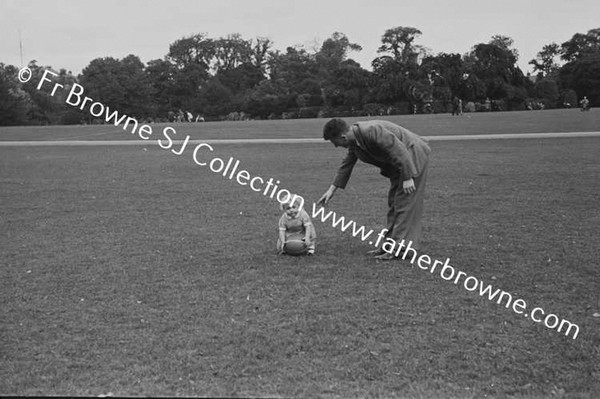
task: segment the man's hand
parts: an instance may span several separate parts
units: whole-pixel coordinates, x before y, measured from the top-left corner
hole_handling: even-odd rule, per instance
[[[415,192],[416,190],[415,183],[414,185],[414,181],[411,177],[411,179],[403,181],[403,190],[405,194],[411,194]]]
[[[338,188],[333,185],[331,185],[327,191],[322,196],[317,203],[317,205],[322,206],[326,205],[330,200],[333,196],[335,192]]]

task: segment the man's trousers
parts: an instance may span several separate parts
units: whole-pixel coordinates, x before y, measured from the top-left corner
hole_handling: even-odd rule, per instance
[[[405,194],[403,190],[403,182],[401,178],[397,177],[390,179],[391,185],[388,196],[388,204],[389,208],[387,216],[387,230],[386,237],[394,239],[398,243],[405,239],[405,247],[412,241],[411,247],[419,250],[422,230],[422,218],[424,206],[425,187],[427,178],[428,168],[428,164],[426,164],[418,177],[414,178],[415,192],[411,194]]]

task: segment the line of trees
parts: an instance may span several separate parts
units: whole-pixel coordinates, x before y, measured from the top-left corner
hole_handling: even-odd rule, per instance
[[[345,34],[337,32],[323,42],[320,48],[310,51],[302,47],[288,47],[285,52],[275,50],[269,38],[244,39],[238,33],[215,39],[200,33],[172,42],[166,57],[143,63],[135,54],[119,59],[109,57],[93,59],[78,77],[60,68],[56,81],[64,85],[63,95],[50,96],[51,85],[36,89],[44,69],[34,61],[28,63],[34,77],[24,85],[18,81],[18,67],[0,63],[0,125],[93,123],[89,116],[65,104],[64,97],[74,82],[84,86],[88,95],[114,109],[142,120],[166,121],[175,117],[180,110],[203,116],[205,120],[327,117],[430,112],[449,112],[453,97],[459,97],[470,110],[520,110],[540,106],[547,108],[575,106],[584,95],[594,104],[600,103],[600,28],[577,34],[562,44],[551,43],[543,47],[531,63],[535,76],[526,76],[517,65],[519,55],[510,37],[494,35],[489,42],[474,45],[469,53],[463,55],[442,53],[435,55],[416,43],[422,31],[411,27],[395,27],[385,31],[370,72],[349,57],[350,52],[362,50],[360,45],[352,42]]]

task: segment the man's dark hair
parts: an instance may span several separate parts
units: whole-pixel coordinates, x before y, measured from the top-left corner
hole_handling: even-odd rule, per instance
[[[331,140],[338,137],[343,133],[345,133],[349,128],[349,126],[343,119],[335,118],[327,122],[323,128],[323,136],[324,140]]]

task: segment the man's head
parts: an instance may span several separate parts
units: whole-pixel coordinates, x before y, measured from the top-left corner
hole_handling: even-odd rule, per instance
[[[334,118],[326,123],[323,129],[323,138],[333,143],[336,147],[340,146],[346,148],[349,146],[348,134],[350,131],[350,126],[343,120],[338,118]]]

